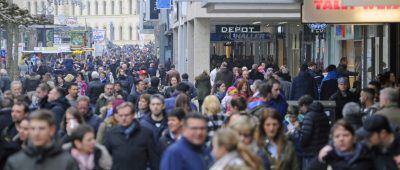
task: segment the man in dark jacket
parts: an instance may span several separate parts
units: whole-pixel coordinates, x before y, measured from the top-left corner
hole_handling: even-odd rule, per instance
[[[157,154],[153,136],[152,131],[142,126],[135,118],[135,112],[134,107],[130,102],[125,102],[118,106],[116,115],[119,121],[119,125],[115,126],[107,132],[104,138],[104,144],[110,153],[113,158],[113,163],[112,170],[146,170],[148,165],[153,170],[159,170],[159,157]],[[134,160],[134,166],[132,163]]]
[[[269,83],[272,85],[271,92],[272,101],[271,99],[270,104],[271,107],[276,109],[281,115],[284,118],[287,112],[288,104],[286,101],[285,96],[281,94],[281,85],[279,81],[274,79],[270,79],[268,83]]]
[[[116,83],[115,81],[114,87],[114,91],[116,95],[120,95],[126,102],[128,96],[128,92],[122,88],[122,86],[121,82],[117,81]]]
[[[99,127],[102,122],[102,120],[98,115],[94,114],[90,108],[90,101],[89,97],[85,96],[80,96],[77,101],[77,108],[80,114],[81,114],[85,121],[85,123],[92,127],[95,133],[93,134],[97,134],[97,131]]]
[[[110,83],[109,83],[104,86],[104,93],[101,94],[96,103],[95,110],[95,114],[100,114],[100,111],[101,107],[105,106],[108,100],[112,97],[116,97],[116,95],[114,93],[114,85]],[[122,96],[121,97],[122,99]]]
[[[160,81],[161,80],[157,77],[153,76],[152,78],[151,76],[150,83],[150,87],[146,89],[146,91],[144,93],[152,95],[157,94],[161,94],[158,88]]]
[[[142,95],[145,91],[145,84],[143,80],[141,79],[137,79],[134,84],[135,88],[132,88],[133,92],[132,90],[130,94],[128,97],[128,101],[132,103],[133,105],[134,103],[135,108],[138,108],[138,104],[140,95]]]
[[[153,131],[154,142],[155,140],[156,144],[161,136],[161,133],[166,129],[167,129],[168,124],[167,126],[168,121],[163,112],[164,106],[164,98],[160,95],[153,95],[150,99],[150,108],[151,114],[149,114],[143,117],[140,121],[141,125]]]
[[[358,73],[350,71],[347,68],[348,62],[347,57],[342,57],[340,60],[340,62],[337,68],[337,73],[339,78],[342,77],[350,78],[348,77],[350,76],[357,76],[358,74]]]
[[[8,72],[4,69],[1,69],[0,72],[0,86],[1,84],[0,88],[2,89],[0,89],[3,93],[4,92],[8,90],[10,90],[11,80],[7,73]]]
[[[368,143],[368,146],[372,146],[371,150],[374,156],[375,169],[380,169],[391,170],[398,169],[400,164],[400,134],[394,132],[388,120],[385,116],[381,115],[373,115],[369,117],[364,121],[363,127],[357,130],[357,135],[363,139]]]
[[[314,103],[310,105],[310,112],[307,113],[304,118],[301,130],[301,134],[300,141],[302,147],[303,153],[303,167],[304,169],[308,166],[311,161],[319,152],[321,148],[322,148],[328,143],[330,130],[329,118],[324,112],[324,108],[322,104],[318,102],[314,102]]]
[[[0,117],[0,130],[1,130],[6,127],[12,123],[12,118],[11,114],[13,105],[13,100],[9,98],[2,98],[0,104],[1,102]]]
[[[78,170],[79,168],[75,161],[70,154],[62,150],[60,146],[59,147],[54,139],[56,132],[56,123],[54,119],[53,115],[50,111],[42,110],[38,110],[30,115],[30,122],[29,143],[20,151],[14,155],[9,158],[5,166],[5,170],[29,170],[33,169],[48,170]]]
[[[338,85],[337,78],[338,78],[335,65],[329,65],[326,70],[327,70],[328,73],[326,77],[324,77],[321,83],[320,90],[320,100],[329,100],[330,96],[332,96],[338,89]]]
[[[226,87],[230,87],[234,82],[232,81],[234,81],[234,77],[232,72],[227,68],[227,64],[225,63],[224,62],[221,66],[219,71],[217,72],[215,82],[221,81],[224,82],[224,83]]]
[[[342,77],[338,79],[338,86],[339,90],[331,96],[329,100],[334,101],[336,102],[335,115],[335,120],[337,120],[343,118],[342,111],[343,108],[346,103],[353,102],[358,102],[357,99],[357,98],[353,92],[349,91],[349,82],[347,78],[346,77]]]
[[[153,63],[151,63],[149,68],[148,71],[149,76],[152,77],[157,75],[157,69],[155,64]]]
[[[183,137],[168,148],[163,155],[160,168],[162,170],[205,170],[209,169],[213,161],[210,153],[208,149],[204,146],[207,136],[207,119],[199,113],[194,113],[186,116],[183,121]]]
[[[197,95],[197,90],[194,85],[193,83],[188,80],[189,77],[187,73],[183,73],[182,76],[182,82],[188,84],[190,88],[189,91],[189,95],[190,99],[195,98]]]
[[[303,64],[299,73],[298,76],[293,79],[292,85],[291,89],[290,100],[297,100],[301,97],[307,94],[313,96],[311,97],[316,98],[318,93],[317,85],[314,78],[307,72],[308,69],[306,64]]]
[[[33,72],[28,75],[26,75],[26,78],[24,82],[24,88],[25,92],[31,92],[35,91],[38,86],[41,82],[40,77],[41,79],[40,75],[39,75],[34,72]]]
[[[101,82],[99,78],[99,73],[95,71],[91,73],[91,75],[92,81],[89,82],[87,90],[87,95],[90,99],[91,102],[90,103],[94,106],[96,103],[101,93],[103,93],[104,86]]]
[[[178,82],[180,82],[180,73],[175,69],[175,65],[171,65],[171,69],[166,73],[166,79],[167,83],[166,81],[167,85],[170,81],[172,77],[176,77]]]
[[[57,87],[53,89],[52,89],[49,94],[47,99],[47,103],[48,102],[44,108],[47,109],[51,110],[55,116],[55,120],[57,129],[58,129],[63,117],[64,117],[65,113],[65,112],[70,106],[69,101],[64,97],[65,95],[64,89]]]

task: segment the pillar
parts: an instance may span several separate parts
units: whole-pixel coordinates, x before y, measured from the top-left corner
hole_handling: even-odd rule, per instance
[[[210,24],[209,19],[204,19],[196,18],[194,21],[194,34],[193,38],[194,42],[193,48],[194,56],[194,65],[193,70],[193,74],[188,76],[193,77],[193,78],[201,73],[205,70],[209,72],[210,68]]]

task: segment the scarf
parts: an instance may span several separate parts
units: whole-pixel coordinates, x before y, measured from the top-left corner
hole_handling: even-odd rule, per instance
[[[353,151],[349,152],[344,152],[340,151],[337,149],[334,150],[336,154],[340,157],[341,157],[349,164],[353,163],[360,155],[362,148],[363,147],[359,144],[356,144]]]
[[[78,163],[81,170],[94,170],[95,166],[94,161],[94,155],[93,153],[89,154],[90,155],[80,153],[77,149],[73,148],[71,151],[71,156],[75,158],[75,159]]]
[[[125,136],[127,139],[128,139],[131,134],[134,130],[136,126],[134,121],[129,127],[125,127],[121,126],[122,132]]]

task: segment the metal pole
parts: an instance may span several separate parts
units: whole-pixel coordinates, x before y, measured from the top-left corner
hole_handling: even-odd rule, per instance
[[[368,56],[368,26],[363,26],[363,49],[362,66],[361,73],[362,87],[366,87],[368,83],[368,70],[367,66],[368,60],[367,62]]]

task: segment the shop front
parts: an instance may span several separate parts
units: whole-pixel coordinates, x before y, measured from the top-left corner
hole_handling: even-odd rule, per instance
[[[390,4],[377,6],[373,4],[368,4],[368,1],[358,1],[351,2],[347,0],[317,0],[313,1],[304,1],[302,8],[302,22],[306,24],[316,24],[323,23],[327,25],[321,40],[323,45],[319,47],[325,57],[324,63],[337,65],[342,57],[348,57],[348,69],[360,73],[355,79],[361,80],[363,86],[375,78],[377,74],[382,73],[392,65],[389,58],[390,44],[389,46],[390,28],[387,23],[400,22],[400,6]]]

